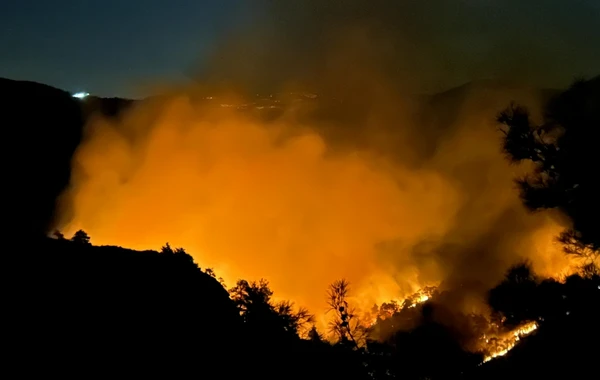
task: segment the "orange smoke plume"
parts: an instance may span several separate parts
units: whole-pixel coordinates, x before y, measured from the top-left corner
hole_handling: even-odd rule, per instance
[[[549,248],[558,226],[545,216],[530,216],[523,210],[511,183],[512,172],[495,147],[494,130],[486,124],[469,131],[478,123],[461,120],[454,136],[442,142],[433,156],[423,160],[419,167],[405,163],[393,156],[382,156],[372,147],[341,148],[339,143],[329,142],[317,128],[311,128],[291,109],[270,122],[234,108],[208,102],[184,93],[137,105],[117,122],[97,119],[88,124],[87,136],[74,158],[74,173],[71,188],[64,194],[64,231],[69,234],[80,228],[86,230],[96,244],[120,245],[138,249],[157,249],[166,242],[186,248],[202,267],[212,267],[231,285],[237,278],[268,278],[277,294],[318,311],[323,310],[323,294],[329,283],[343,277],[350,280],[364,302],[382,302],[416,292],[420,287],[451,279],[477,280],[491,286],[517,257],[530,257],[536,266],[552,272],[564,266],[561,250]],[[402,141],[397,150],[411,150],[410,142]],[[483,193],[473,194],[478,185]],[[483,238],[489,245],[478,246]]]
[[[160,110],[147,128],[148,113],[156,111],[156,104],[140,105],[119,123],[112,124],[99,120],[90,125],[88,138],[74,158],[79,170],[68,196],[72,201],[74,216],[66,231],[84,228],[97,244],[117,244],[139,249],[156,248],[168,241],[173,245],[185,247],[202,267],[212,267],[231,284],[238,278],[267,278],[279,294],[317,308],[322,308],[323,293],[333,279],[346,277],[358,284],[379,272],[394,275],[378,262],[378,242],[399,238],[411,245],[428,236],[441,237],[451,223],[460,196],[448,180],[438,173],[426,170],[414,172],[400,166],[391,168],[365,152],[339,153],[331,150],[320,134],[302,128],[284,117],[269,126],[231,108],[214,109],[196,104],[184,95],[161,101]],[[406,278],[417,283],[416,275]]]
[[[86,136],[74,158],[72,184],[63,196],[57,226],[67,234],[83,228],[96,244],[113,244],[139,249],[156,249],[167,243],[185,248],[202,267],[211,267],[231,285],[239,278],[269,280],[277,297],[290,299],[320,314],[325,308],[324,296],[329,283],[340,278],[348,279],[365,306],[407,296],[430,284],[463,289],[479,294],[498,282],[507,268],[524,257],[531,260],[536,273],[553,275],[569,267],[568,261],[552,242],[561,227],[557,219],[546,214],[530,215],[521,205],[512,180],[523,168],[511,167],[500,154],[500,137],[494,125],[495,114],[514,100],[536,109],[541,100],[538,91],[483,82],[426,98],[409,96],[409,81],[389,73],[400,71],[387,56],[398,47],[417,49],[409,40],[389,36],[368,22],[358,23],[353,10],[349,28],[341,27],[342,22],[320,24],[327,33],[313,45],[292,45],[294,35],[269,33],[269,28],[234,39],[215,55],[204,78],[212,89],[178,88],[164,96],[142,101],[117,120],[93,119],[87,127]],[[257,98],[252,90],[254,85],[267,83],[269,78],[274,92]],[[318,96],[289,94],[290,89],[315,90]],[[289,53],[296,46],[307,50],[305,55]],[[249,55],[248,46],[263,46]],[[462,308],[473,307],[466,300]]]

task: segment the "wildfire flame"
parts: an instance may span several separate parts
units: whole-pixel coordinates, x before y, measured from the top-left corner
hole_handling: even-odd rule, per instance
[[[481,364],[486,363],[496,358],[504,356],[514,348],[521,340],[537,330],[539,326],[536,321],[527,322],[507,332],[502,325],[503,320],[499,323],[488,320],[487,332],[480,337],[476,348],[471,348],[478,352],[484,353],[484,359]],[[416,293],[403,299],[397,299],[373,308],[371,314],[366,314],[362,320],[365,328],[373,328],[377,323],[405,310],[413,308],[428,301],[433,298],[437,288],[435,287],[428,287],[420,290]]]
[[[365,327],[372,327],[379,321],[390,317],[395,313],[407,309],[413,308],[430,300],[437,287],[427,287],[422,289],[410,296],[404,298],[394,299],[391,300],[374,309],[363,318]]]
[[[487,344],[491,345],[486,348],[487,353],[482,364],[491,361],[491,360],[505,355],[513,349],[523,337],[527,336],[536,330],[537,330],[538,326],[537,322],[533,321],[524,324],[516,328],[510,332],[499,341],[485,338]]]

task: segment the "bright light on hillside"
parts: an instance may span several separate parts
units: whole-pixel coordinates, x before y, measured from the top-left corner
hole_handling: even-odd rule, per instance
[[[90,94],[86,92],[79,92],[72,95],[72,96],[76,98],[82,99],[88,96]]]

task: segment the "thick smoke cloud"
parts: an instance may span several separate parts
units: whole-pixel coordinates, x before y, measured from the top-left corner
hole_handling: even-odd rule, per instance
[[[509,166],[500,152],[500,136],[494,125],[495,114],[513,100],[538,108],[542,94],[534,89],[482,81],[431,97],[412,96],[412,91],[426,84],[452,82],[481,72],[459,60],[445,60],[449,49],[465,49],[469,41],[447,45],[442,32],[446,27],[475,39],[471,32],[487,25],[480,17],[495,5],[486,2],[377,2],[368,7],[358,2],[269,2],[272,11],[262,23],[230,38],[216,54],[212,66],[198,77],[201,83],[137,105],[117,121],[94,120],[87,126],[87,137],[76,154],[71,188],[65,193],[59,226],[69,233],[83,227],[97,244],[115,244],[141,249],[158,248],[166,242],[186,248],[202,267],[213,267],[231,285],[237,278],[269,278],[276,294],[312,308],[317,314],[324,309],[324,293],[329,283],[344,276],[354,284],[355,294],[372,303],[405,296],[422,286],[441,284],[476,296],[496,283],[508,266],[525,257],[543,275],[557,275],[569,264],[553,241],[562,220],[547,214],[529,215],[520,204],[512,179],[525,168]],[[283,99],[285,111],[258,114],[223,105],[257,104],[256,88],[288,94],[290,90],[310,90],[319,93],[318,99],[296,102],[280,94],[273,98]],[[507,71],[517,61],[518,53],[509,61],[499,61],[499,73],[531,75],[531,61]],[[452,25],[446,14],[457,11],[472,23]],[[510,30],[501,38],[508,43],[514,36]],[[421,33],[424,24],[432,28]]]
[[[509,80],[547,87],[564,87],[576,76],[596,75],[600,62],[600,33],[596,30],[600,20],[600,13],[594,1],[577,0],[573,1],[551,0],[542,3],[513,0],[440,0],[419,1],[407,0],[292,0],[288,1],[260,0],[253,3],[250,27],[235,32],[234,36],[227,36],[213,60],[201,74],[202,79],[269,88],[277,87],[283,82],[308,83],[312,90],[322,85],[333,91],[331,82],[322,83],[324,73],[343,76],[360,74],[344,68],[358,59],[369,63],[386,73],[386,80],[420,92],[436,92],[476,79]]]

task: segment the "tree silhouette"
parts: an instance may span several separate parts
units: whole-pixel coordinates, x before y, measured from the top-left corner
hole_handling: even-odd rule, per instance
[[[320,334],[315,325],[312,325],[310,329],[307,334],[307,339],[315,343],[322,343],[324,340],[322,335]]]
[[[529,262],[522,262],[511,267],[507,272],[503,281],[497,286],[489,291],[488,296],[488,303],[494,311],[499,312],[505,319],[505,323],[509,326],[515,326],[524,322],[538,319],[540,312],[536,307],[537,288],[538,284],[537,279],[532,270]]]
[[[73,236],[70,240],[78,244],[87,245],[91,245],[90,237],[89,236],[86,232],[82,230],[78,230]]]
[[[348,304],[348,297],[350,293],[350,283],[344,279],[333,281],[329,287],[327,295],[328,312],[333,311],[335,316],[329,321],[330,332],[337,337],[339,343],[346,344],[351,343],[356,349],[365,340],[367,334],[366,329],[361,326],[359,321],[355,314],[355,310]]]
[[[160,253],[166,256],[174,258],[174,259],[193,264],[197,266],[194,262],[193,257],[186,252],[184,248],[177,248],[173,249],[168,242],[161,249]],[[215,278],[217,277],[211,276]]]
[[[547,103],[541,125],[534,125],[527,110],[521,107],[513,105],[501,113],[497,119],[504,134],[503,148],[510,160],[516,163],[525,160],[533,162],[535,167],[532,173],[517,180],[524,204],[532,210],[555,208],[560,210],[572,220],[572,227],[563,232],[558,239],[565,244],[565,252],[593,259],[600,247],[600,232],[597,225],[597,221],[600,214],[600,184],[596,177],[600,170],[600,161],[597,149],[600,138],[600,76],[593,79],[577,81],[567,90]]]
[[[262,279],[257,282],[249,282],[245,280],[239,280],[234,288],[229,290],[232,301],[233,300],[246,324],[254,333],[263,334],[272,338],[277,339],[282,338],[297,337],[302,333],[304,328],[313,320],[313,316],[305,309],[301,308],[294,310],[294,304],[288,301],[276,302],[272,301],[273,292],[269,287],[268,281]]]
[[[214,268],[206,268],[204,271],[206,274],[215,279],[225,288],[226,288],[226,284],[223,278],[222,277],[218,277],[213,269]]]
[[[169,255],[174,255],[174,251],[168,242],[164,245],[166,246],[161,247],[160,253],[162,254]]]

